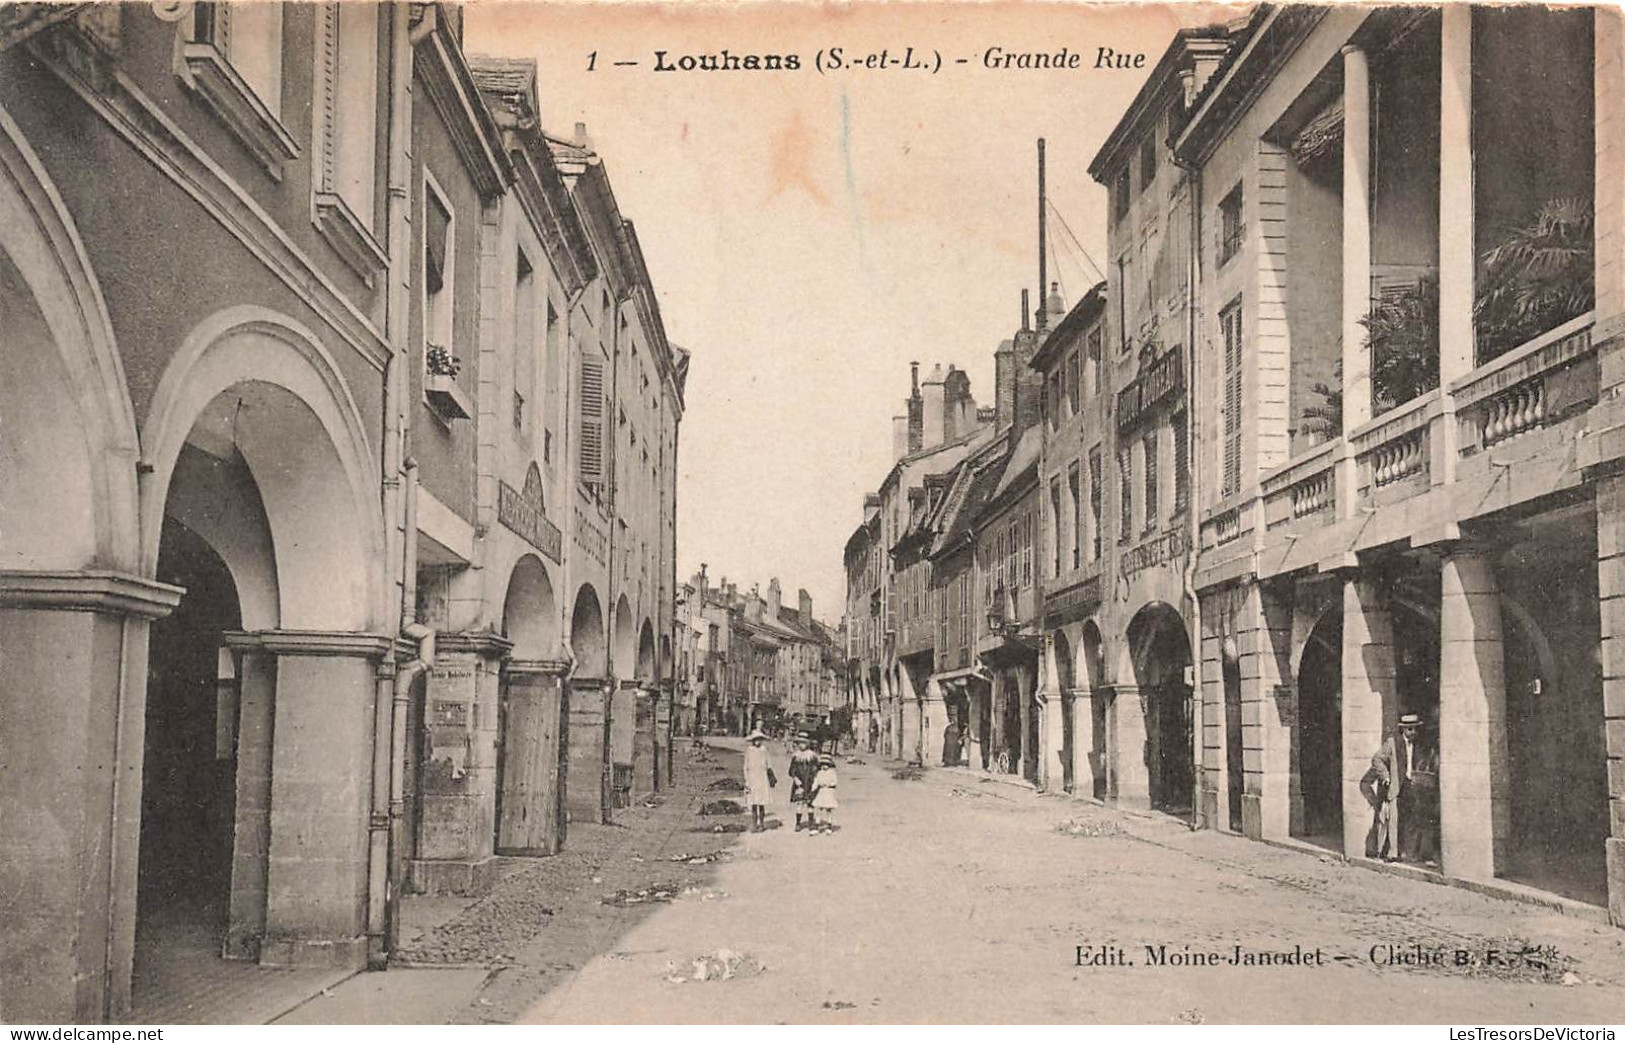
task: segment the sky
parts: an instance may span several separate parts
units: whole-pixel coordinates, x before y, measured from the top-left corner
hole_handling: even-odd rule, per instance
[[[536,58],[543,118],[549,132],[568,137],[580,121],[606,166],[620,208],[637,230],[671,341],[693,352],[679,442],[678,575],[685,580],[705,561],[714,583],[725,577],[745,589],[778,576],[789,604],[806,588],[819,618],[838,624],[844,605],[843,547],[862,517],[863,494],[878,488],[892,464],[891,417],[903,411],[911,361],[966,369],[978,402],[993,403],[993,350],[1020,325],[1020,290],[1038,285],[1036,139],[1046,138],[1048,197],[1062,220],[1050,219],[1051,271],[1070,305],[1100,277],[1090,263],[1104,266],[1106,194],[1086,173],[1089,163],[1181,25],[1218,23],[1242,13],[1237,7],[992,3],[592,5],[507,3],[468,6],[465,43],[469,52]],[[796,71],[656,71],[657,50],[667,63],[726,50],[737,55],[797,55]],[[1009,53],[1078,54],[1074,69],[987,69],[991,47]],[[853,66],[883,49],[894,63],[910,48],[922,68]],[[1138,68],[1096,68],[1103,46],[1116,55],[1145,55]],[[843,68],[826,67],[838,47]]]

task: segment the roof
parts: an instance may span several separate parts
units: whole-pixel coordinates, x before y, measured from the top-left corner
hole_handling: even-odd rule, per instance
[[[1230,28],[1225,24],[1182,29],[1177,31],[1144,83],[1089,164],[1088,173],[1096,182],[1103,182],[1114,168],[1126,159],[1125,153],[1136,145],[1150,120],[1160,111],[1159,98],[1171,84],[1177,84],[1177,74],[1192,65],[1199,53],[1216,54],[1227,46]]]
[[[1035,473],[1042,447],[1042,431],[1040,425],[1035,424],[1024,432],[1015,449],[1010,455],[997,485],[987,501],[987,505],[991,506],[1013,489],[1026,472],[1031,471]]]
[[[1028,362],[1030,368],[1041,371],[1047,370],[1056,360],[1054,356],[1084,333],[1091,324],[1105,312],[1107,283],[1102,281],[1094,286],[1071,308],[1063,319],[1048,334],[1043,343]]]
[[[945,553],[973,533],[975,515],[991,496],[1003,475],[1004,449],[1008,440],[1002,434],[983,450],[965,460],[958,479],[946,498],[940,535],[931,550],[932,557]]]
[[[534,93],[537,76],[537,64],[534,59],[513,58],[485,55],[469,54],[466,61],[482,89],[502,93]]]

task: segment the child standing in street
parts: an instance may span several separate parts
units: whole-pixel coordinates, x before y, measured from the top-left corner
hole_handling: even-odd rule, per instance
[[[819,769],[818,755],[811,749],[811,740],[808,732],[802,731],[796,737],[796,751],[790,760],[789,771],[791,782],[791,799],[796,817],[795,830],[800,832],[804,827],[811,828],[815,825],[815,817],[811,807],[811,801],[814,781]]]
[[[811,804],[815,821],[813,833],[834,833],[833,813],[838,806],[837,792],[837,775],[834,757],[825,753],[819,757],[819,768],[813,782],[813,792]]]
[[[765,828],[765,809],[771,799],[770,790],[772,782],[770,770],[767,765],[766,736],[758,726],[747,738],[748,744],[744,752],[744,778],[746,803],[750,806],[752,818],[751,832],[762,832]]]

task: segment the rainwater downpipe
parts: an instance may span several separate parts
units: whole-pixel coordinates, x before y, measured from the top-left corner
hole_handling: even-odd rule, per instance
[[[409,163],[411,47],[408,4],[390,6],[390,85],[388,93],[389,123],[386,189],[386,220],[389,249],[385,303],[385,340],[390,350],[385,365],[382,402],[383,448],[381,495],[388,583],[402,582],[402,596],[386,606],[382,630],[395,635],[411,615],[416,593],[407,595],[406,536],[402,531],[407,507],[402,478],[404,450],[410,292],[406,273],[410,271]],[[368,835],[367,962],[369,969],[385,969],[391,952],[391,894],[399,889],[393,865],[390,790],[393,751],[404,738],[396,728],[393,701],[399,671],[391,648],[377,675],[375,694],[374,750]]]
[[[399,940],[399,905],[403,889],[406,846],[405,825],[405,787],[406,755],[411,732],[409,714],[413,684],[435,663],[435,631],[415,619],[417,555],[417,505],[418,463],[409,457],[405,465],[405,492],[406,538],[402,603],[406,619],[401,628],[401,635],[419,644],[414,658],[398,667],[395,675],[391,705],[391,733],[388,802],[389,873],[386,900],[386,950],[392,953]]]
[[[1183,574],[1184,594],[1188,602],[1192,631],[1192,692],[1193,704],[1192,753],[1193,761],[1191,830],[1202,828],[1203,735],[1204,731],[1201,608],[1195,585],[1200,543],[1199,501],[1197,495],[1200,460],[1198,431],[1200,427],[1194,406],[1203,400],[1198,393],[1199,353],[1197,348],[1199,295],[1201,231],[1201,183],[1199,171],[1185,167],[1191,202],[1188,230],[1189,243],[1186,298],[1187,385],[1186,402],[1187,518],[1188,546]]]

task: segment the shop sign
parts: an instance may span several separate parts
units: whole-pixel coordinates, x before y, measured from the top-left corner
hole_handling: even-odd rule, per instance
[[[543,504],[541,481],[537,467],[533,463],[527,473],[523,490],[517,490],[505,482],[499,482],[498,521],[520,536],[555,563],[561,563],[562,539],[560,530],[547,519]]]
[[[1125,582],[1140,571],[1166,563],[1182,557],[1188,553],[1190,544],[1188,533],[1182,528],[1172,528],[1147,541],[1136,546],[1121,556],[1119,568],[1120,575]]]
[[[1164,399],[1182,391],[1184,386],[1184,370],[1181,364],[1181,347],[1175,346],[1151,362],[1138,377],[1117,394],[1117,427],[1121,432],[1134,426],[1148,410]]]

